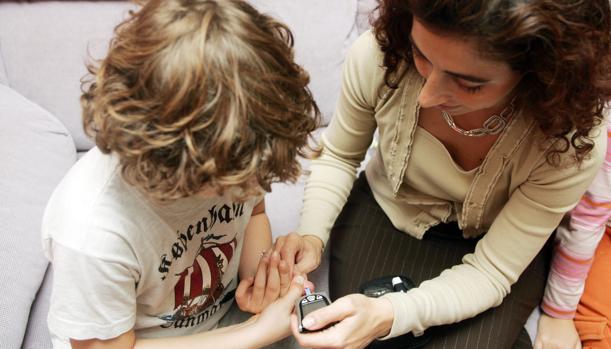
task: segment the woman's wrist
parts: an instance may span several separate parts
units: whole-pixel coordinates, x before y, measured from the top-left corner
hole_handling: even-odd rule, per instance
[[[382,338],[387,336],[390,334],[394,320],[394,310],[391,301],[385,298],[373,298],[371,299],[374,303],[374,309],[376,309],[377,319],[375,328],[376,330],[376,338]]]
[[[315,235],[309,234],[307,235],[302,235],[302,237],[308,241],[309,241],[316,247],[317,251],[319,251],[321,255],[324,251],[324,243],[322,239]]]

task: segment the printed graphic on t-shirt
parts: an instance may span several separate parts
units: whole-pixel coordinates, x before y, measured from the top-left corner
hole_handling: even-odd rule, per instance
[[[203,241],[199,251],[192,265],[181,272],[180,277],[178,282],[174,288],[175,299],[174,306],[174,311],[172,315],[163,317],[167,321],[173,322],[186,319],[190,317],[196,317],[204,312],[219,300],[226,288],[222,281],[222,278],[237,246],[237,242],[235,237],[231,242],[220,244],[214,242],[208,243]]]
[[[230,205],[216,205],[208,210],[208,214],[195,224],[190,225],[183,233],[178,232],[178,241],[172,245],[172,260],[185,258],[185,252],[193,248],[191,242],[197,242],[199,236],[199,246],[191,264],[175,273],[170,272],[171,263],[168,255],[163,255],[159,270],[162,274],[162,280],[166,280],[166,276],[169,272],[179,277],[174,286],[174,303],[172,313],[158,317],[166,322],[161,328],[177,327],[182,328],[196,326],[210,318],[219,310],[221,301],[228,291],[227,286],[232,283],[233,277],[228,276],[229,280],[223,280],[224,276],[237,251],[238,243],[236,237],[238,233],[223,234],[216,232],[226,230],[227,225],[243,215],[243,204],[238,203]]]

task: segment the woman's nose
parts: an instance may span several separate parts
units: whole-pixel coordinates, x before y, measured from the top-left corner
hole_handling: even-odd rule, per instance
[[[447,89],[447,82],[444,82],[443,76],[439,73],[433,70],[425,78],[426,80],[422,88],[418,97],[418,102],[422,108],[426,108],[433,107],[444,104],[449,101],[449,97],[450,95]]]

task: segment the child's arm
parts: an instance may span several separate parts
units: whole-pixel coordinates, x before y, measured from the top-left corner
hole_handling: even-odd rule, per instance
[[[555,318],[542,313],[538,323],[537,336],[534,345],[534,349],[551,349],[556,348],[577,349],[581,349],[581,343],[578,332],[572,319],[567,319]]]
[[[544,296],[541,307],[546,314],[555,318],[572,319],[583,290],[586,278],[591,265],[596,248],[605,230],[606,223],[611,215],[611,186],[605,193],[590,189],[571,213],[568,225],[559,227],[557,233],[553,259]]]
[[[253,209],[250,220],[246,228],[245,233],[241,257],[239,267],[239,276],[241,280],[254,276],[257,270],[262,254],[270,249],[272,245],[271,227],[267,216],[265,212],[265,201],[263,198]]]
[[[541,307],[546,314],[556,318],[572,319],[583,290],[587,274],[590,268],[595,251],[604,232],[607,223],[611,217],[611,146],[607,153],[607,158],[602,168],[576,207],[571,211],[569,224],[560,226],[557,231],[557,241],[543,301]]]
[[[96,339],[83,341],[70,340],[73,349],[159,349],[185,348],[248,349],[261,348],[277,341],[287,336],[290,332],[289,327],[290,315],[297,300],[302,294],[304,285],[304,277],[296,277],[291,284],[287,294],[270,305],[259,315],[254,316],[242,323],[189,336],[151,339],[136,339],[133,329],[114,339],[101,341]]]
[[[271,231],[269,221],[265,212],[265,203],[262,199],[253,209],[252,215],[245,232],[244,243],[241,256],[239,272],[241,281],[236,291],[236,302],[241,310],[255,314],[259,313],[278,298],[286,293],[290,284],[290,278],[288,266],[285,261],[281,261],[279,253],[271,251]]]
[[[553,260],[543,300],[541,307],[544,313],[539,321],[537,337],[535,343],[535,348],[546,348],[558,345],[574,348],[580,348],[580,343],[578,335],[572,320],[584,287],[586,277],[590,268],[596,248],[605,231],[605,227],[611,216],[611,143],[609,143],[606,159],[601,170],[582,199],[571,213],[569,223],[558,228]]]

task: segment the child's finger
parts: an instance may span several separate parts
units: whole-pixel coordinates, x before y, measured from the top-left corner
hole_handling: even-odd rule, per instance
[[[278,265],[280,262],[280,257],[279,253],[275,252],[272,255],[268,268],[267,282],[265,294],[264,298],[265,304],[269,304],[274,301],[279,297],[280,293],[280,277],[278,269]]]
[[[304,278],[300,276],[296,276],[291,283],[287,293],[284,297],[280,298],[278,301],[288,308],[289,311],[292,310],[295,304],[299,298],[303,295],[304,291]]]
[[[254,277],[250,277],[245,279],[241,280],[237,288],[236,289],[235,297],[236,301],[242,310],[248,310],[246,309],[242,309],[242,307],[247,305],[248,303],[248,290],[253,283],[254,281]]]
[[[248,288],[252,285],[254,281],[254,277],[248,277],[248,278],[241,280],[237,288],[236,289],[236,294],[235,292],[236,299],[241,298],[245,298],[243,297],[247,296],[247,292]]]
[[[279,270],[280,282],[280,295],[282,296],[286,294],[290,286],[291,281],[290,278],[290,272],[288,264],[284,261],[280,261],[278,269]]]
[[[269,256],[268,271],[272,269],[273,268],[277,268],[280,262],[280,256],[278,252],[275,252],[269,251]]]
[[[262,303],[264,296],[266,283],[268,263],[269,263],[269,257],[266,255],[261,258],[255,277],[252,298],[253,304],[258,306]]]
[[[273,246],[272,247],[274,251],[280,252],[286,240],[286,237],[284,236],[279,236],[275,241]]]

